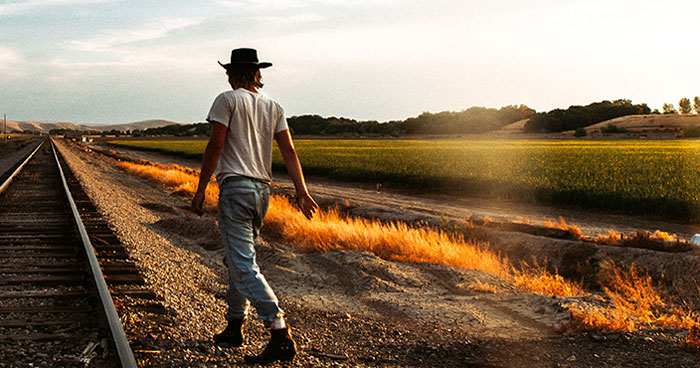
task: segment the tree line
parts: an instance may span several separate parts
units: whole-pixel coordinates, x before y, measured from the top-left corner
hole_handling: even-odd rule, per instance
[[[511,123],[528,118],[534,114],[534,110],[524,105],[512,105],[499,108],[473,107],[459,112],[447,111],[436,113],[425,112],[418,116],[399,121],[392,121],[381,123],[374,121],[357,121],[352,119],[332,117],[326,118],[316,115],[292,116],[288,121],[291,132],[298,135],[334,135],[359,136],[370,135],[395,136],[417,134],[474,134],[497,130]]]
[[[184,137],[189,136],[209,136],[211,128],[209,123],[201,122],[200,123],[182,124],[173,124],[155,128],[149,128],[142,130],[136,130],[132,131],[132,135],[137,136],[151,136],[168,135]]]

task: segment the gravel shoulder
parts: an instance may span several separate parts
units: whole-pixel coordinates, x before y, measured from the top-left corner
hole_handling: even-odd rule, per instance
[[[19,161],[21,159],[30,153],[32,149],[36,148],[39,140],[32,138],[26,138],[24,139],[16,139],[13,141],[9,141],[6,143],[0,141],[0,178],[3,178]]]
[[[645,366],[652,367],[693,367],[699,363],[698,357],[679,349],[685,332],[672,330],[635,333],[613,333],[562,335],[555,330],[569,315],[561,306],[566,300],[518,292],[506,282],[486,273],[429,264],[387,262],[369,253],[342,251],[319,253],[302,252],[264,234],[257,248],[259,262],[267,279],[278,293],[301,349],[300,355],[290,366],[391,366],[436,367],[470,366],[479,367],[595,367]],[[153,366],[236,366],[242,363],[242,354],[259,351],[267,337],[260,323],[253,317],[247,325],[249,341],[241,350],[222,349],[211,344],[211,336],[223,327],[225,276],[220,240],[214,213],[198,218],[188,210],[188,202],[116,168],[114,159],[60,142],[60,149],[88,194],[135,259],[149,285],[172,311],[175,325],[163,327],[162,335],[153,337],[164,346],[145,362]],[[440,205],[465,211],[475,211],[464,203],[441,204],[437,196],[411,202],[406,194],[382,193],[362,188],[348,194],[347,187],[321,183],[310,186],[313,193],[385,203],[410,214],[426,211],[440,215]],[[468,286],[477,282],[502,290],[498,293],[483,293]],[[198,161],[176,160],[178,164],[198,168]],[[140,156],[154,161],[151,153]],[[176,163],[169,158],[160,163]],[[280,186],[290,185],[280,180]]]

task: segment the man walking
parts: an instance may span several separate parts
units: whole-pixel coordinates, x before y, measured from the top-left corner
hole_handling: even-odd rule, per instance
[[[309,194],[304,179],[299,161],[291,139],[283,109],[278,103],[257,91],[263,86],[260,69],[271,67],[271,63],[258,61],[256,49],[241,48],[232,50],[230,63],[221,65],[226,71],[232,90],[221,93],[214,101],[207,118],[211,125],[211,135],[204,153],[198,189],[192,201],[192,210],[201,216],[205,192],[211,176],[215,171],[220,193],[218,203],[219,228],[222,234],[225,253],[225,262],[229,271],[229,282],[226,298],[228,309],[226,313],[227,327],[213,338],[216,343],[237,347],[243,344],[243,323],[250,303],[255,307],[259,316],[270,329],[271,338],[263,352],[257,356],[245,356],[246,362],[254,364],[265,364],[280,360],[292,360],[296,354],[296,345],[284,320],[284,313],[278,304],[278,299],[262,274],[256,262],[254,245],[267,210],[270,197],[272,141],[276,141],[296,190],[296,204],[305,216],[311,219],[318,206]]]

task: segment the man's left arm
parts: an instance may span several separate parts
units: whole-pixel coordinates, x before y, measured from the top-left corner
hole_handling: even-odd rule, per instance
[[[200,172],[200,177],[197,190],[192,201],[192,211],[201,216],[203,213],[203,203],[205,199],[205,192],[210,180],[211,176],[216,168],[227,134],[228,127],[222,124],[212,121],[210,123],[212,127],[210,137],[203,156],[202,165]]]

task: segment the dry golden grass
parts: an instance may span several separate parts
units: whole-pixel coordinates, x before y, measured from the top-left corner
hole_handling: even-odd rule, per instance
[[[368,251],[388,260],[408,262],[428,262],[469,269],[480,270],[505,278],[524,290],[548,295],[571,296],[583,292],[577,284],[564,280],[561,276],[551,274],[542,269],[532,270],[527,267],[516,269],[509,264],[508,260],[488,250],[488,244],[465,241],[462,237],[449,235],[445,232],[426,228],[415,228],[402,223],[383,224],[372,220],[342,217],[336,210],[319,211],[312,221],[307,220],[286,198],[272,195],[269,208],[265,221],[265,228],[288,243],[302,249],[327,252],[338,249]],[[198,180],[197,172],[192,170],[182,171],[176,166],[148,165],[120,162],[118,167],[142,177],[158,182],[167,187],[179,191],[194,193]],[[215,183],[211,183],[207,191],[206,204],[209,209],[215,208],[218,189]]]
[[[699,316],[675,306],[669,305],[664,299],[649,275],[641,274],[634,265],[628,268],[622,268],[611,262],[602,263],[604,277],[600,284],[607,285],[602,288],[610,299],[610,305],[604,308],[594,307],[583,307],[575,303],[569,306],[572,318],[571,322],[562,328],[566,330],[609,330],[632,331],[643,328],[663,327],[674,328],[691,328],[700,326]]]
[[[574,238],[579,239],[583,239],[583,234],[579,226],[575,225],[571,225],[567,224],[563,217],[559,217],[559,223],[555,222],[545,218],[544,225],[547,227],[563,230],[569,232]]]
[[[520,270],[512,269],[511,281],[516,285],[523,290],[546,295],[565,296],[575,296],[585,294],[585,291],[581,288],[579,284],[566,280],[558,274],[548,272],[545,267],[529,267],[525,264]]]
[[[563,218],[559,216],[559,223],[548,219],[544,219],[544,226],[569,232],[576,239],[602,244],[652,249],[664,251],[665,250],[662,242],[680,242],[676,234],[671,234],[658,230],[652,233],[647,231],[638,231],[634,234],[628,235],[621,234],[609,229],[608,234],[600,234],[591,237],[584,236],[579,226],[574,224],[567,224]],[[681,243],[675,248],[683,248]],[[674,251],[672,246],[669,251]]]
[[[572,296],[586,294],[578,284],[566,280],[558,274],[546,271],[546,267],[523,265],[515,267],[506,259],[488,250],[488,244],[468,241],[461,237],[428,228],[415,228],[402,223],[383,224],[376,221],[343,217],[335,210],[319,211],[314,219],[309,221],[284,197],[272,196],[265,224],[266,229],[286,242],[299,248],[312,251],[351,250],[368,251],[388,260],[408,262],[429,262],[468,269],[481,270],[501,277],[525,291],[547,295]],[[693,328],[697,331],[698,317],[677,307],[668,306],[648,275],[641,275],[635,267],[624,269],[608,262],[603,268],[603,287],[611,302],[608,307],[584,307],[577,304],[569,305],[572,321],[562,329],[569,331],[588,330],[618,330],[631,331],[639,328],[654,327]],[[121,162],[118,166],[128,171],[180,192],[192,194],[198,182],[198,172],[173,166],[143,165]],[[210,210],[215,208],[218,195],[218,188],[215,182],[208,187],[205,205]],[[483,285],[471,284],[462,286],[485,292],[497,292],[493,288]],[[616,233],[611,232],[606,239],[620,239]],[[695,332],[688,340],[697,341]],[[570,227],[560,220],[559,226]]]
[[[685,346],[686,350],[693,352],[700,352],[700,326],[695,325],[691,328],[685,342]]]
[[[685,241],[681,241],[676,234],[672,235],[668,233],[657,230],[652,233],[648,231],[639,231],[630,235],[619,234],[613,231],[609,231],[607,235],[600,234],[591,239],[583,237],[584,241],[591,241],[602,244],[643,249],[647,249],[666,252],[684,252],[692,250],[692,245]]]
[[[173,191],[175,193],[192,194],[196,191],[199,179],[199,171],[185,168],[175,165],[166,166],[155,163],[142,164],[138,164],[127,162],[118,162],[117,166],[129,172],[149,180],[157,182]],[[204,208],[209,211],[216,209],[216,202],[218,198],[219,191],[217,183],[213,182],[207,187]]]
[[[594,242],[598,243],[603,244],[613,245],[620,241],[622,237],[622,235],[612,230],[608,230],[608,234],[604,235],[603,234],[599,234],[594,238]]]
[[[641,239],[657,241],[668,241],[675,242],[679,240],[676,234],[671,235],[669,233],[658,230],[654,231],[653,233],[649,232],[638,231],[637,233],[630,235],[619,234],[614,231],[610,230],[607,235],[599,234],[593,240],[598,243],[613,245],[623,240],[632,241],[636,239]]]
[[[669,234],[669,233],[658,230],[657,230],[649,236],[651,239],[667,241],[678,241],[678,238],[676,234]]]

